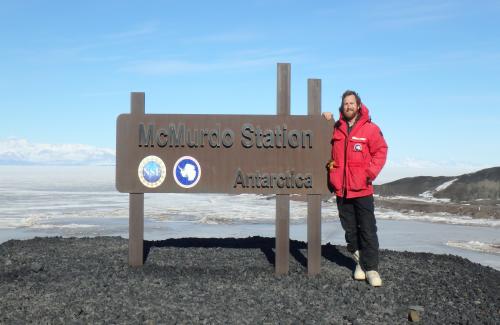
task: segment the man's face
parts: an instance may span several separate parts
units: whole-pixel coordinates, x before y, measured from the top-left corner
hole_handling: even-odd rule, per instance
[[[356,98],[354,95],[349,95],[344,98],[343,103],[343,115],[346,120],[349,121],[356,117],[359,111],[360,107],[357,105]]]

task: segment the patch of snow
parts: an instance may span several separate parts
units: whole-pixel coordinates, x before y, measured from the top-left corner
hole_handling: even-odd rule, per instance
[[[426,202],[427,201],[436,202],[450,202],[451,200],[447,198],[443,198],[437,199],[439,198],[434,198],[434,193],[441,191],[447,188],[457,180],[459,178],[454,179],[446,182],[438,186],[432,190],[429,190],[419,194],[419,197],[424,198]]]
[[[420,194],[419,193],[419,197],[421,197],[427,199],[433,199],[434,197],[433,198],[433,193],[430,191],[426,191],[424,192]]]
[[[390,196],[384,197],[384,199],[395,200],[405,200],[422,202],[443,203],[448,203],[452,200],[448,198],[435,198],[432,196],[423,196],[421,195],[429,191],[427,191],[419,195],[419,197],[407,196],[403,196],[399,195],[395,196]]]
[[[454,179],[449,181],[442,184],[435,188],[435,191],[438,192],[444,190],[454,183],[458,178],[456,178]]]
[[[429,213],[410,211],[402,212],[385,208],[376,208],[376,213],[377,219],[386,220],[396,220],[417,221],[444,224],[467,226],[500,227],[500,219],[473,218],[469,216],[461,215],[455,215],[444,212]]]
[[[500,243],[486,243],[478,241],[447,241],[446,245],[462,249],[476,251],[493,254],[500,254]]]

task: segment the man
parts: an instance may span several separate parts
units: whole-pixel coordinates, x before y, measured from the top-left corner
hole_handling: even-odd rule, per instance
[[[348,90],[342,96],[342,103],[340,109],[341,118],[335,123],[332,140],[332,158],[328,165],[330,182],[335,192],[339,215],[345,234],[348,249],[353,255],[356,265],[354,276],[356,280],[367,280],[373,286],[382,286],[382,281],[378,272],[379,257],[378,252],[379,247],[376,223],[374,212],[373,182],[385,164],[388,148],[382,133],[377,125],[372,122],[367,109],[356,92]],[[333,118],[332,113],[326,112],[322,114],[328,121]]]

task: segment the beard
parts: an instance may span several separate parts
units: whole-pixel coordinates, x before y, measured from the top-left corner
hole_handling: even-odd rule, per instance
[[[350,121],[355,118],[358,114],[358,112],[357,110],[349,109],[343,111],[343,116],[346,121]]]

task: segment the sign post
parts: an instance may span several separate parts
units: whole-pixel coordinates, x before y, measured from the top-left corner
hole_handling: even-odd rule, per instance
[[[308,262],[308,275],[312,276],[320,273],[320,266],[321,256],[321,194],[307,194],[307,222]],[[308,79],[308,115],[315,116],[321,116],[321,79]]]
[[[275,257],[275,273],[279,275],[288,273],[289,269],[289,235],[290,203],[290,198],[289,194],[276,194],[276,218]],[[291,65],[286,63],[279,63],[277,71],[277,115],[282,116],[289,116],[291,111],[290,104],[290,97],[291,69]]]
[[[131,114],[122,114],[117,118],[116,187],[120,192],[129,193],[129,265],[134,266],[143,265],[144,217],[144,193],[226,193],[230,194],[251,193],[276,195],[276,233],[275,274],[287,274],[289,269],[289,240],[290,194],[299,194],[307,196],[308,208],[307,222],[308,228],[308,275],[319,274],[321,251],[321,195],[329,193],[326,166],[330,152],[331,125],[321,117],[321,80],[308,79],[308,115],[290,115],[290,64],[279,63],[277,75],[277,115],[208,115],[186,114],[145,114],[145,94],[138,92],[131,93]]]
[[[143,265],[143,250],[144,228],[144,193],[130,193],[129,196],[129,264],[132,266],[139,266]],[[141,118],[145,113],[145,93],[133,92],[131,95],[131,115]]]

